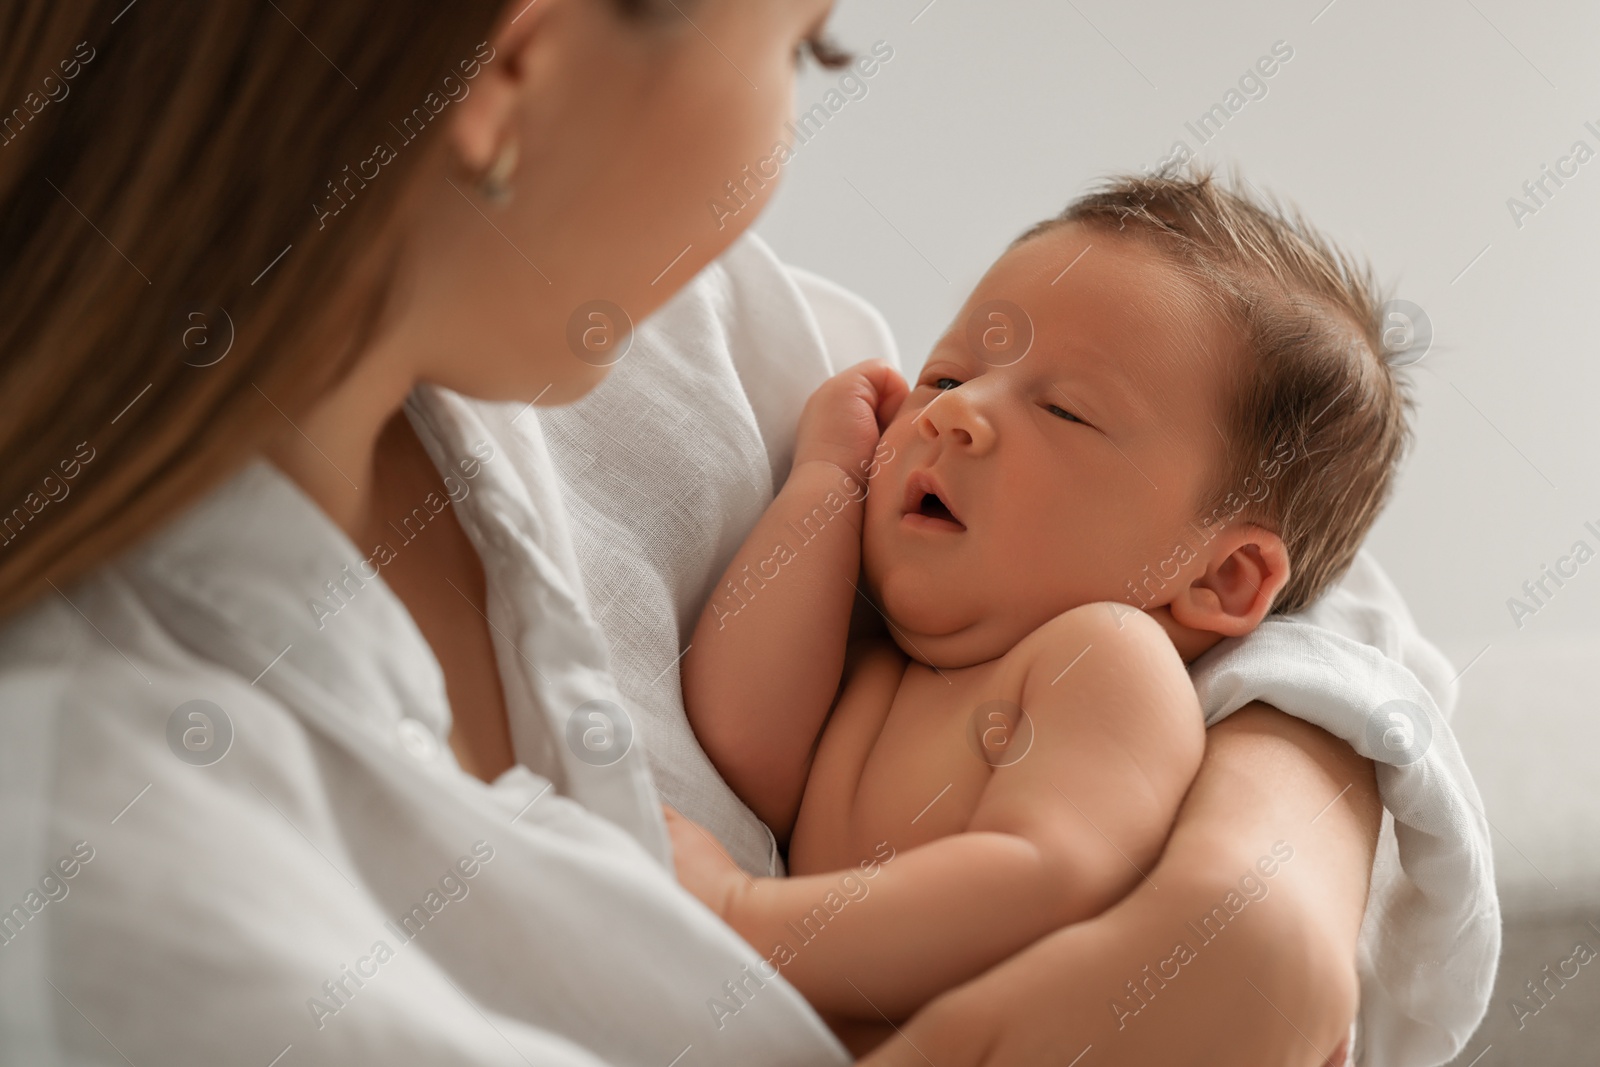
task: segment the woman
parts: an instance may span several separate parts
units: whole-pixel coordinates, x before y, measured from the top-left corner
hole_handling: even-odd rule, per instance
[[[820,40],[827,0],[526,0],[423,4],[237,3],[174,14],[156,1],[66,4],[32,0],[7,9],[0,91],[22,105],[3,120],[4,282],[0,500],[22,502],[0,521],[0,714],[4,715],[5,904],[0,1039],[13,1062],[833,1063],[845,1054],[793,989],[770,983],[725,1027],[704,1011],[707,991],[740,978],[757,957],[676,886],[638,751],[607,768],[553,770],[538,704],[593,694],[548,692],[515,661],[531,632],[598,666],[592,646],[560,629],[567,598],[529,536],[553,498],[516,477],[514,415],[497,422],[459,397],[551,405],[578,399],[606,375],[591,338],[639,322],[731,243],[756,211],[718,220],[704,206],[749,161],[767,156],[789,112],[795,57],[841,58]],[[1212,729],[1206,762],[1150,883],[1099,920],[1066,930],[926,1008],[872,1063],[1063,1063],[1091,1044],[1102,1062],[1324,1062],[1356,1012],[1354,953],[1378,824],[1372,766],[1326,734],[1258,705]],[[1198,964],[1208,977],[1170,985],[1161,1013],[1122,1027],[1105,1003],[1169,948],[1171,922],[1207,910],[1275,839],[1307,842],[1260,906]],[[1304,816],[1349,785],[1310,832]]]

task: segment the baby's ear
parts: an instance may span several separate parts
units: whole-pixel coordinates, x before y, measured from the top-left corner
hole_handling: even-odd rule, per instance
[[[1175,622],[1188,629],[1211,632],[1224,637],[1242,636],[1252,630],[1269,614],[1273,602],[1290,578],[1290,567],[1285,546],[1277,533],[1250,523],[1241,523],[1218,534],[1200,555],[1205,567],[1168,605]]]

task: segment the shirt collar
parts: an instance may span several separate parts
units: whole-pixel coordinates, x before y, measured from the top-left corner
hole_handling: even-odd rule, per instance
[[[427,730],[434,752],[447,746],[452,722],[441,667],[406,608],[381,577],[382,557],[363,553],[293,481],[265,460],[256,460],[128,556],[120,568],[158,618],[179,640],[301,712],[358,719],[406,742]],[[663,864],[670,863],[666,835],[646,758],[611,674],[605,642],[588,611],[548,453],[531,411],[521,425],[509,405],[480,404],[424,384],[408,400],[408,411],[441,474],[469,454],[466,442],[482,439],[505,448],[517,444],[517,457],[488,463],[457,511],[484,564],[497,638],[513,656],[499,650],[502,679],[521,677],[523,684],[506,693],[517,760],[548,776],[557,789],[629,831]],[[596,762],[577,750],[570,735],[596,700],[626,734],[613,761]],[[544,474],[530,480],[523,468]]]
[[[129,555],[119,568],[180,640],[294,707],[308,686],[327,698],[328,705],[360,720],[391,726],[402,717],[417,720],[443,742],[451,728],[442,670],[403,604],[378,576],[374,564],[294,482],[269,462],[258,458]]]

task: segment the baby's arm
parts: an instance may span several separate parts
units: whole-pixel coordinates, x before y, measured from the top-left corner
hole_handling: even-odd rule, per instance
[[[1091,917],[1121,898],[1154,865],[1205,747],[1201,711],[1181,661],[1158,623],[1141,613],[1096,604],[1067,613],[1038,630],[1011,654],[1028,656],[1021,701],[1032,722],[1035,740],[1025,756],[1012,765],[996,767],[966,831],[904,850],[882,867],[855,900],[840,881],[847,872],[750,882],[728,872],[726,861],[680,856],[680,877],[766,957],[784,943],[794,952],[781,971],[822,1012],[860,1018],[904,1018],[934,996],[978,974],[1056,928]],[[827,921],[814,940],[802,942],[796,932],[820,905]],[[687,851],[697,847],[678,826],[674,837]],[[832,893],[837,913],[824,905]]]
[[[725,780],[782,841],[792,828],[817,740],[839,685],[860,562],[862,512],[869,479],[883,458],[876,454],[881,431],[906,394],[906,384],[885,361],[859,364],[830,379],[811,396],[800,419],[794,462],[783,488],[735,555],[701,615],[681,668],[686,711],[698,740]]]

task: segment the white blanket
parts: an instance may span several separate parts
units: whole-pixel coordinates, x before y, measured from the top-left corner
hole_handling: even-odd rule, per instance
[[[656,781],[665,799],[718,835],[747,870],[779,873],[779,860],[771,835],[719,777],[692,736],[683,711],[676,664],[712,585],[774,494],[790,462],[796,418],[809,392],[836,370],[871,357],[897,357],[892,337],[880,316],[857,297],[811,274],[782,265],[759,238],[748,234],[641,329],[631,350],[600,389],[575,407],[538,413],[570,517],[570,532],[592,615],[606,635],[619,688],[636,710]],[[1371,558],[1364,555],[1340,587],[1304,615],[1269,622],[1245,639],[1220,646],[1196,665],[1195,679],[1210,724],[1257,698],[1327,729],[1379,763],[1378,783],[1387,809],[1360,951],[1361,1004],[1355,1062],[1366,1067],[1425,1067],[1446,1062],[1462,1047],[1486,1010],[1499,950],[1499,913],[1482,804],[1446,721],[1455,697],[1449,664],[1417,632],[1400,598]]]
[[[1455,703],[1454,669],[1418,632],[1400,596],[1369,554],[1363,553],[1340,584],[1311,608],[1290,618],[1269,620],[1246,638],[1226,641],[1196,663],[1192,672],[1210,726],[1252,700],[1263,700],[1345,739],[1361,754],[1377,761],[1377,780],[1385,811],[1359,953],[1361,1002],[1354,1062],[1364,1067],[1406,1067],[1447,1063],[1458,1053],[1487,1010],[1500,950],[1500,911],[1495,887],[1489,829],[1478,792],[1447,721]]]

